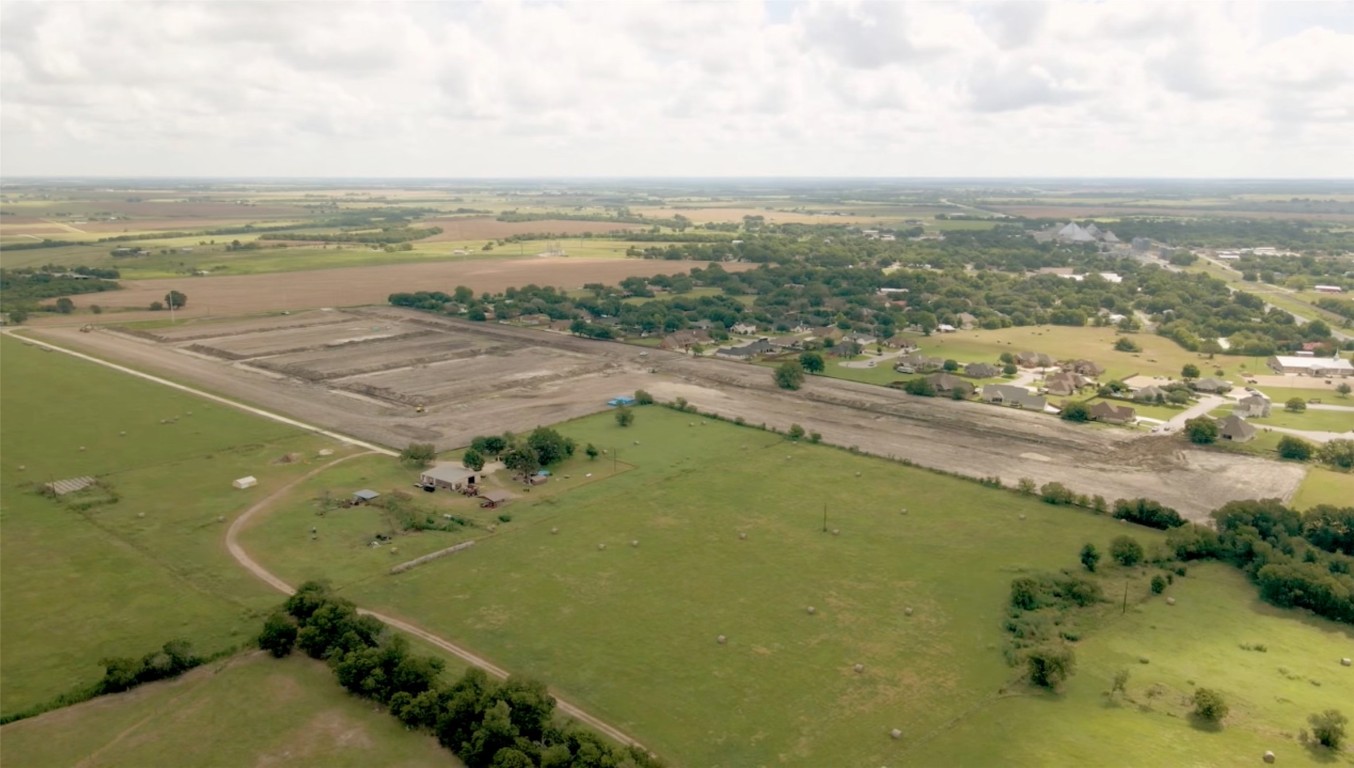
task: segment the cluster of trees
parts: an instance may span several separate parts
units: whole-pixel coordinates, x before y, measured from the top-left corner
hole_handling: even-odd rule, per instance
[[[1069,630],[1068,612],[1093,605],[1104,599],[1099,582],[1065,571],[1058,574],[1042,574],[1018,577],[1011,582],[1008,617],[1003,627],[1010,636],[1006,652],[1010,663],[1023,663],[1030,680],[1038,686],[1055,689],[1075,671],[1075,656],[1068,641],[1077,639]]]
[[[1317,506],[1303,515],[1275,500],[1229,502],[1212,513],[1217,530],[1197,525],[1178,526],[1168,533],[1168,545],[1179,560],[1216,559],[1228,562],[1245,571],[1258,586],[1263,599],[1280,606],[1305,608],[1336,621],[1354,624],[1354,524],[1354,507]]]
[[[105,658],[99,662],[105,669],[105,674],[96,687],[96,695],[125,691],[142,684],[174,677],[203,663],[204,659],[194,654],[190,644],[183,640],[174,640],[164,644],[161,649],[147,654],[139,659],[124,657]]]
[[[523,476],[533,475],[542,468],[554,465],[572,456],[577,448],[577,442],[548,427],[538,427],[524,437],[509,432],[502,435],[478,436],[473,439],[463,459],[466,466],[477,470],[482,468],[486,458],[495,458],[501,460],[507,468]]]
[[[384,706],[408,728],[429,732],[470,768],[647,768],[661,764],[641,749],[610,745],[597,735],[574,724],[560,725],[555,722],[555,701],[540,681],[514,677],[502,683],[489,679],[481,669],[471,669],[454,682],[444,684],[442,660],[414,655],[403,638],[392,633],[377,618],[359,615],[353,603],[335,595],[323,583],[307,582],[286,602],[283,610],[267,617],[258,645],[279,658],[297,648],[313,658],[325,660],[344,689]]]
[[[442,233],[442,228],[438,227],[417,228],[403,225],[383,227],[376,231],[368,230],[315,233],[311,232],[293,232],[266,234],[260,236],[258,240],[276,240],[340,243],[381,244],[398,244],[423,239]]]
[[[1114,502],[1111,515],[1117,519],[1123,519],[1148,527],[1165,530],[1185,525],[1186,521],[1176,510],[1149,499],[1140,498],[1132,500],[1119,499]]]
[[[1235,247],[1280,245],[1314,251],[1347,252],[1354,250],[1354,234],[1330,223],[1321,221],[1198,216],[1187,218],[1128,217],[1115,224],[1115,233],[1124,240],[1141,237],[1188,247]]]
[[[41,300],[70,295],[94,293],[116,290],[122,287],[116,281],[119,276],[118,270],[87,267],[66,268],[49,265],[44,267],[30,268],[0,269],[0,299],[7,310],[24,309],[32,311]]]

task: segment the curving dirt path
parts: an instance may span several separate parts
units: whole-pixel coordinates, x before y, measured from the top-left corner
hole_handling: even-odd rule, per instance
[[[290,595],[296,591],[293,587],[254,560],[238,542],[238,534],[252,519],[269,511],[272,506],[294,488],[317,475],[341,463],[360,457],[379,453],[375,451],[365,451],[339,458],[313,470],[275,491],[246,510],[235,519],[227,530],[225,543],[231,555],[241,566],[279,592]],[[359,608],[358,613],[376,618],[389,626],[413,636],[457,657],[499,679],[507,679],[509,672],[478,655],[410,623],[382,613]],[[557,692],[551,691],[556,700],[558,710],[621,744],[644,748],[640,743],[619,729],[561,698]]]

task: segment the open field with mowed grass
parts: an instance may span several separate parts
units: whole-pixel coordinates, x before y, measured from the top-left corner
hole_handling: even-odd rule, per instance
[[[1114,536],[1127,531],[1150,546],[1161,534],[994,489],[826,447],[790,443],[781,436],[657,408],[639,408],[635,425],[622,430],[607,413],[560,426],[581,443],[616,448],[633,468],[610,477],[610,460],[578,458],[559,471],[575,480],[588,470],[595,478],[564,495],[522,498],[505,508],[514,518],[470,549],[396,576],[384,575],[392,559],[378,553],[366,566],[340,563],[332,550],[311,547],[300,527],[313,518],[300,499],[289,533],[274,536],[263,522],[245,540],[263,563],[290,580],[334,575],[342,592],[360,604],[410,618],[518,672],[537,676],[681,765],[808,764],[910,764],[909,752],[946,731],[956,719],[987,705],[1020,674],[1003,660],[1001,627],[1011,578],[1028,571],[1076,566],[1076,551],[1088,540],[1104,549]],[[1103,568],[1111,597],[1129,576],[1132,604],[1146,595],[1146,571]],[[887,733],[896,726],[907,736],[896,742]],[[358,476],[374,482],[380,467]],[[1071,706],[1059,716],[1079,717]]]
[[[1293,507],[1300,510],[1306,510],[1318,505],[1325,504],[1340,506],[1348,506],[1354,503],[1354,472],[1332,470],[1314,466],[1309,470],[1292,503]]]
[[[1354,410],[1319,410],[1311,408],[1299,413],[1286,411],[1281,402],[1274,402],[1269,417],[1248,419],[1258,427],[1271,426],[1310,431],[1321,431],[1341,433],[1354,430]]]
[[[4,680],[0,710],[10,714],[101,678],[100,658],[117,655],[140,656],[177,637],[189,640],[198,652],[208,653],[251,641],[261,612],[277,603],[277,595],[230,560],[222,542],[227,524],[237,514],[282,484],[314,467],[315,450],[333,442],[116,372],[4,337],[0,342],[4,362],[0,402],[3,508],[0,514],[0,592],[4,605],[0,667]],[[97,476],[120,499],[82,511],[38,494],[41,483],[83,475]],[[232,479],[252,474],[260,485],[243,491],[231,487]],[[284,465],[275,461],[287,453],[298,453],[302,460]]]
[[[1303,746],[1297,738],[1309,714],[1336,707],[1349,715],[1354,697],[1354,668],[1339,665],[1354,643],[1354,629],[1292,610],[1277,609],[1259,601],[1255,588],[1238,570],[1220,563],[1194,564],[1164,592],[1178,601],[1172,607],[1160,596],[1130,607],[1126,615],[1112,618],[1077,644],[1077,672],[1061,694],[1034,693],[990,700],[930,742],[908,752],[903,763],[913,765],[964,765],[1047,766],[1051,765],[1198,766],[1260,765],[1265,750],[1275,751],[1279,765],[1347,765],[1354,762],[1350,751],[1337,755]],[[1188,700],[1196,686],[1220,690],[1231,708],[1220,731],[1194,725]],[[1127,697],[1106,697],[1117,671],[1128,670]],[[1264,646],[1266,651],[1244,650],[1241,645]]]
[[[191,672],[177,680],[161,682],[0,728],[0,763],[38,768],[78,765],[94,768],[158,766],[310,766],[332,768],[379,766],[406,768],[461,765],[430,736],[409,732],[394,718],[342,690],[327,666],[299,655],[280,661],[256,652]]]

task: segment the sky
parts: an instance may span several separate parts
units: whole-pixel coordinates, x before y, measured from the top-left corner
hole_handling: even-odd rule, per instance
[[[422,177],[442,178],[519,177],[1354,177],[1354,0],[1211,3],[1194,1],[1006,2],[520,2],[44,2],[0,2],[0,172],[1,176]]]

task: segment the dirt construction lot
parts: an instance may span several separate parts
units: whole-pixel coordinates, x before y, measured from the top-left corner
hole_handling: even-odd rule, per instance
[[[465,285],[478,292],[500,292],[509,287],[533,284],[575,289],[592,282],[615,284],[627,277],[684,273],[707,262],[624,259],[584,259],[566,257],[511,260],[419,263],[267,274],[152,280],[124,280],[124,290],[71,297],[79,308],[98,303],[105,308],[143,308],[163,299],[170,289],[180,290],[189,297],[188,305],[177,313],[183,317],[219,316],[326,307],[354,306],[385,302],[391,293],[441,290],[449,293],[458,285]],[[163,313],[146,313],[145,318],[119,315],[119,320],[163,318]],[[728,271],[752,268],[752,264],[725,264]]]
[[[1177,438],[1088,425],[1073,426],[1043,415],[976,403],[913,397],[877,386],[813,377],[799,393],[777,390],[767,368],[507,326],[467,322],[394,308],[374,307],[347,311],[319,311],[286,317],[274,333],[253,325],[197,324],[203,335],[188,332],[194,325],[135,336],[109,330],[87,333],[51,327],[36,332],[42,338],[212,390],[310,423],[394,447],[425,440],[443,449],[465,445],[473,435],[527,430],[605,409],[607,399],[642,388],[664,401],[684,397],[701,411],[784,429],[794,422],[822,434],[826,442],[979,478],[996,476],[1009,486],[1025,476],[1040,484],[1058,480],[1078,493],[1153,498],[1198,518],[1229,498],[1291,497],[1303,476],[1303,466],[1188,447]],[[304,325],[310,348],[298,352],[291,343],[270,345],[267,336],[291,334]],[[380,336],[352,342],[353,328],[382,330]],[[257,353],[242,357],[240,339],[251,339]]]

